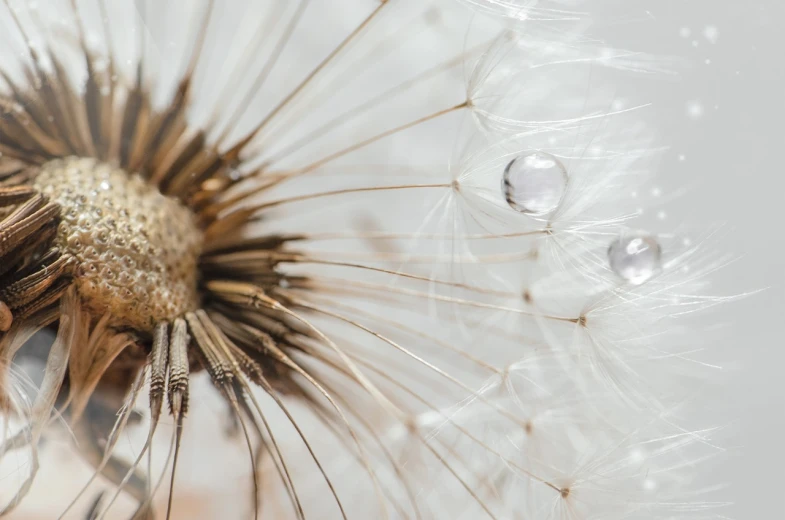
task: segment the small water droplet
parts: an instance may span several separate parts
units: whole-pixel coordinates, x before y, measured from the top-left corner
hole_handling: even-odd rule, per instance
[[[704,113],[704,108],[701,102],[696,100],[697,101],[692,101],[687,104],[687,113],[690,118],[694,120],[700,119]]]
[[[505,199],[512,208],[519,212],[534,215],[541,215],[549,213],[556,209],[564,196],[568,180],[566,168],[557,158],[550,154],[543,152],[534,152],[521,155],[512,160],[504,170],[502,188]]]
[[[711,25],[704,28],[703,34],[707,41],[713,44],[717,43],[719,36],[719,29],[715,26]]]
[[[635,464],[639,464],[645,461],[645,453],[639,448],[631,450],[629,458],[631,462]]]
[[[611,243],[608,250],[609,263],[612,270],[622,278],[635,285],[642,284],[654,275],[661,266],[661,247],[654,237],[639,233],[631,235],[623,236]]]

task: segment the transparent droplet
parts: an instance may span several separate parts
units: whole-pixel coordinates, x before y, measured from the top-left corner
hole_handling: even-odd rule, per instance
[[[533,215],[541,215],[549,213],[556,209],[564,196],[567,184],[567,172],[563,164],[553,155],[543,152],[534,152],[518,156],[509,163],[505,169],[503,177],[502,188],[505,199],[512,208],[520,212]]]
[[[704,107],[702,103],[697,100],[693,100],[688,103],[686,108],[688,117],[694,120],[700,119],[704,114]]]
[[[620,237],[609,246],[608,253],[609,263],[612,270],[618,275],[632,284],[638,285],[643,283],[653,276],[661,266],[661,247],[655,238],[644,234],[637,234]]]

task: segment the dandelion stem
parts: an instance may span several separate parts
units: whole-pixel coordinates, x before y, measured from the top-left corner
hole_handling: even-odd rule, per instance
[[[229,123],[217,140],[218,144],[224,142],[234,127],[234,122],[238,120],[243,112],[260,89],[277,63],[282,53],[294,31],[300,21],[305,10],[309,4],[311,0],[301,0],[298,5],[295,13],[276,44],[274,49],[270,54],[265,64],[257,76],[253,85],[246,94],[242,102],[237,107],[230,118],[226,121]]]
[[[292,203],[339,195],[370,192],[387,191],[396,191],[412,189],[419,189],[451,188],[451,184],[442,184],[399,185],[397,186],[379,186],[355,188],[351,188],[315,193],[280,199],[259,204],[247,209],[251,211],[255,212]]]
[[[407,233],[385,232],[344,232],[302,233],[292,237],[291,240],[314,241],[325,241],[355,239],[388,240],[411,239],[446,240],[478,240],[501,239],[543,235],[547,234],[548,230],[534,230],[530,231],[498,234],[485,233],[481,234],[459,235],[444,233],[423,233],[413,232]]]
[[[311,172],[330,162],[367,146],[385,138],[450,113],[466,108],[470,106],[470,102],[468,100],[454,106],[444,109],[381,133],[318,160],[287,175],[290,176],[297,176]]]
[[[330,53],[316,68],[312,70],[304,80],[296,87],[239,143],[241,147],[246,145],[278,115],[280,111],[290,104],[328,64],[332,62],[373,20],[388,2],[383,2],[362,22],[335,48]]]
[[[414,77],[391,88],[375,96],[371,99],[334,118],[266,159],[260,168],[263,170],[296,152],[308,144],[339,127],[355,119],[375,106],[407,90],[415,85],[462,63],[468,58],[478,53],[485,44],[476,47],[456,57],[423,72]]]
[[[571,318],[537,313],[516,308],[446,296],[398,287],[346,279],[317,276],[309,276],[307,281],[303,282],[291,281],[293,286],[302,284],[303,289],[318,287],[320,283],[333,284],[343,287],[349,285],[389,293],[396,293],[417,298],[424,298],[463,306],[481,308],[503,312],[507,312],[530,317],[535,317],[548,320],[566,322],[574,324],[580,321],[580,318]]]

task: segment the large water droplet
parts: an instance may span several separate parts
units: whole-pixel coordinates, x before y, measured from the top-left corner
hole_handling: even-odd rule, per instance
[[[644,283],[656,273],[661,266],[661,247],[654,237],[640,233],[620,237],[609,246],[608,255],[610,267],[615,273],[632,284],[637,285]]]
[[[543,152],[533,152],[518,156],[509,163],[505,169],[503,177],[502,188],[504,196],[509,205],[517,211],[532,215],[543,215],[551,212],[557,208],[563,197],[567,186],[567,172],[563,164],[553,155]]]

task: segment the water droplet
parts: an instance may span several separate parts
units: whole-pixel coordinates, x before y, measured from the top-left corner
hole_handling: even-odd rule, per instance
[[[642,284],[654,275],[661,266],[661,247],[655,238],[644,234],[636,234],[623,236],[611,243],[608,252],[609,263],[612,270],[622,278],[635,285]]]
[[[713,44],[717,43],[719,36],[719,29],[715,26],[710,25],[705,27],[703,33],[704,37],[711,43]]]
[[[517,211],[528,214],[537,215],[547,214],[557,208],[563,197],[567,184],[567,172],[563,164],[554,156],[544,152],[533,152],[518,156],[507,165],[504,172],[502,186],[503,193],[508,204]]]
[[[704,108],[701,102],[696,100],[697,101],[692,101],[687,104],[687,113],[690,118],[694,120],[700,119],[704,112]]]
[[[646,458],[645,453],[640,448],[636,448],[631,451],[629,457],[631,462],[634,464],[640,464],[644,462]]]

